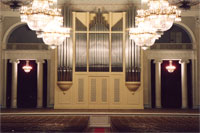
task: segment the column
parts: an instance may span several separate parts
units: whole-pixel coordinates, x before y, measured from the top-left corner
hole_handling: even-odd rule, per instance
[[[36,61],[37,65],[37,108],[42,108],[43,106],[43,66],[44,60],[38,60]]]
[[[47,60],[47,107],[49,107],[50,103],[50,97],[51,99],[50,95],[51,91],[50,93],[51,89],[51,84],[50,86],[51,80],[50,82],[51,74],[50,76],[51,70],[50,72],[51,68],[50,70],[51,66],[51,63],[50,65],[51,60]]]
[[[200,108],[200,94],[199,96],[200,90],[200,65],[199,60],[200,62],[200,38],[198,37],[194,38],[196,39],[196,43],[192,43],[194,44],[192,45],[196,46],[197,56],[196,60],[195,58],[193,62],[196,62],[192,64],[196,67],[195,68],[193,71],[194,71],[194,75],[196,78],[196,80],[192,83],[194,84],[193,91],[193,108],[198,109]],[[196,15],[196,23],[194,33],[196,36],[200,36],[200,13],[197,17]],[[194,40],[192,41],[194,42]]]
[[[14,60],[10,60],[10,63],[12,63],[12,81],[11,96],[11,108],[17,108],[17,79],[18,75],[17,74],[18,70],[18,66],[19,60],[15,59]]]
[[[156,68],[155,75],[155,85],[156,83],[155,88],[155,93],[156,91],[155,98],[156,96],[155,100],[156,100],[155,104],[156,108],[161,108],[161,66],[162,60],[158,59],[160,60],[154,60],[155,65],[156,63],[155,70]]]
[[[54,72],[56,71],[52,68],[56,65],[54,64],[52,64],[52,60],[54,59],[49,60],[51,59],[47,60],[47,67],[48,65],[47,70],[48,70],[47,73],[47,107],[49,108],[53,108],[54,97],[52,96],[54,96],[54,92],[53,88],[55,87],[53,87],[55,84],[55,80],[52,79],[55,77],[53,72]]]
[[[0,108],[3,108],[4,99],[3,92],[4,94],[3,87],[3,65],[2,52],[3,38],[3,32],[4,31],[0,30]],[[0,29],[3,29],[3,21],[4,17],[2,16],[0,16]]]
[[[149,102],[148,100],[149,108],[152,108],[152,90],[150,89],[151,87],[151,72],[152,74],[151,69],[151,60],[150,59],[146,60],[148,61],[148,68],[147,69],[148,77],[146,83],[147,81],[148,95],[149,99],[148,97]]]
[[[187,90],[188,92],[187,85],[187,63],[189,63],[189,61],[187,60],[180,60],[179,62],[181,65],[181,81],[182,91],[181,89],[182,93],[182,107],[183,109],[188,108],[188,95]]]

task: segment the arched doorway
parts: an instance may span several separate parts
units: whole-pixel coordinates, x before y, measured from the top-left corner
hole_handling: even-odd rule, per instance
[[[6,99],[7,107],[11,107],[11,98],[12,88],[11,90],[12,82],[12,65],[9,61],[9,59],[13,59],[14,58],[16,59],[20,62],[17,66],[17,108],[35,108],[37,104],[37,89],[38,91],[37,82],[38,73],[37,71],[38,65],[36,62],[37,59],[42,60],[45,58],[41,57],[42,53],[44,53],[48,50],[47,46],[43,44],[42,39],[38,39],[36,35],[35,31],[30,30],[26,24],[20,24],[22,25],[16,27],[12,32],[8,38],[8,43],[7,41],[6,49],[12,49],[12,51],[21,54],[14,57],[8,58],[7,67],[7,91],[6,89],[7,94]],[[43,88],[43,107],[47,107],[47,61],[46,59],[44,64],[43,62],[43,80],[42,78],[43,85],[42,90]],[[25,64],[27,59],[28,61],[29,59],[30,64],[33,68],[30,73],[25,73],[23,69],[22,68]],[[23,50],[27,52],[23,53],[23,51],[19,52],[17,51],[19,50]],[[34,53],[35,54],[30,56],[28,55],[32,53]],[[41,54],[39,50],[44,50]],[[40,53],[40,58],[38,54],[35,53]]]
[[[156,91],[155,90],[155,75],[155,68],[154,59],[157,59],[162,60],[161,67],[161,102],[162,108],[181,108],[182,102],[182,87],[183,89],[181,82],[181,64],[179,64],[179,62],[183,57],[189,59],[190,63],[187,64],[187,94],[188,92],[187,99],[188,107],[192,109],[192,63],[193,63],[190,59],[192,59],[191,55],[187,57],[182,54],[183,56],[178,55],[181,53],[185,53],[187,54],[191,52],[193,48],[192,37],[188,33],[185,28],[179,25],[175,24],[171,29],[165,32],[159,40],[157,40],[155,45],[150,48],[153,49],[157,49],[157,57],[154,57],[152,61],[151,62],[151,96],[152,104],[151,102],[153,109],[155,106],[156,97],[155,95]],[[173,64],[176,66],[176,70],[172,73],[168,72],[165,67],[169,64],[169,60],[173,60]],[[188,53],[184,50],[188,49]],[[171,54],[172,55],[167,55],[167,54]]]

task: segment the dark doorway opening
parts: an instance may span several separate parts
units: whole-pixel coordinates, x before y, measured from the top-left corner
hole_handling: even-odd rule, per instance
[[[47,61],[46,59],[43,65],[43,107],[46,108],[47,106]]]
[[[32,66],[32,70],[28,73],[25,72],[22,67],[26,65],[26,61],[24,60],[20,60],[20,63],[18,65],[18,79],[17,96],[17,107],[20,108],[36,108],[37,102],[37,65],[34,59],[29,61],[29,65]]]
[[[151,60],[151,100],[152,108],[155,108],[155,65],[154,60]]]
[[[193,104],[192,103],[193,99],[192,101],[193,97],[192,99],[192,62],[191,59],[187,65],[187,81],[188,95],[188,107],[191,108],[192,108]]]
[[[181,65],[178,60],[173,60],[172,64],[177,68],[173,71],[175,72],[170,73],[166,68],[169,64],[169,60],[164,60],[162,64],[161,65],[161,99],[162,107],[165,108],[181,108],[181,75]]]
[[[25,71],[21,68],[26,64],[26,61],[22,59],[18,65],[18,83],[17,104],[18,108],[36,108],[37,106],[37,64],[35,60],[33,60],[29,61],[30,67],[31,65],[33,69],[28,73],[24,72]],[[45,63],[43,65],[43,107],[46,107],[47,105],[47,62],[45,59]]]
[[[18,65],[18,72],[17,91],[17,108],[36,108],[37,104],[37,64],[35,60],[31,60],[29,61],[29,65],[32,66],[33,69],[28,73],[24,72],[25,71],[21,68],[26,64],[26,61],[24,60],[20,60],[20,62]],[[12,63],[9,62],[9,59],[7,62],[7,80],[6,99],[6,104],[7,108],[10,108],[11,106],[11,99],[12,75]],[[43,65],[43,107],[47,107],[47,62],[45,59],[45,63]]]
[[[11,89],[12,83],[11,85],[12,81],[12,65],[13,64],[9,63],[9,59],[6,63],[7,63],[7,81],[6,96],[6,107],[9,108],[11,107]]]

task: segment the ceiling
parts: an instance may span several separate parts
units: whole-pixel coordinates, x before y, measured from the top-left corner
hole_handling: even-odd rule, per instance
[[[81,4],[85,5],[89,5],[87,4],[92,5],[116,5],[121,4],[136,3],[141,3],[141,0],[58,0],[58,4],[61,5],[65,3],[70,4],[83,5]]]
[[[58,7],[62,7],[65,5],[71,6],[70,7],[71,9],[75,11],[89,11],[91,12],[96,11],[100,8],[103,12],[107,12],[112,11],[110,12],[119,11],[124,11],[131,5],[133,5],[139,8],[143,8],[146,6],[141,4],[149,0],[58,0]],[[192,7],[190,11],[182,11],[182,14],[188,16],[188,15],[191,16],[191,15],[196,16],[200,16],[199,11],[200,13],[200,5],[195,5],[197,6]],[[0,15],[8,14],[10,17],[10,14],[16,14],[16,13],[9,9],[9,7],[4,5],[1,2],[0,5]],[[169,0],[170,2],[173,1],[180,1],[178,0]],[[17,13],[18,16],[20,14],[18,13]],[[10,13],[7,12],[9,11]]]
[[[58,7],[62,7],[62,6],[66,5],[70,6],[70,8],[76,11],[95,11],[100,8],[101,10],[106,12],[111,11],[122,11],[126,10],[128,6],[132,5],[139,6],[141,5],[141,0],[57,0],[58,2]],[[1,11],[11,11],[8,6],[6,6],[1,3],[0,2]]]

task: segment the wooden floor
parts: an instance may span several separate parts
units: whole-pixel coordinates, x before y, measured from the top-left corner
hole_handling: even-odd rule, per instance
[[[95,127],[90,128],[89,126],[88,128],[88,123],[89,117],[87,116],[77,116],[47,115],[12,115],[1,115],[1,132],[97,132],[102,131],[101,127],[97,127],[97,131]],[[150,116],[111,116],[111,127],[109,128],[104,128],[103,132],[199,132],[199,117],[193,116],[176,117],[168,116],[170,117]]]
[[[42,116],[39,115],[35,116],[36,115],[32,116],[28,115],[19,116],[13,115],[15,116],[9,115],[3,115],[5,116],[1,116],[1,132],[39,132],[37,131],[44,132],[80,132],[85,131],[88,129],[88,125],[89,117],[85,116]]]
[[[2,109],[0,115],[1,124],[1,128],[0,132],[97,132],[101,131],[108,132],[199,132],[200,116],[199,110],[185,109],[187,110],[177,109],[155,109],[133,110],[64,110],[42,109]],[[93,127],[89,127],[89,120],[90,116],[95,115],[106,115],[110,116],[110,123],[111,127],[109,128],[100,129]]]
[[[119,116],[121,117],[111,117],[111,130],[115,132],[199,132],[199,125],[200,127],[199,117],[151,117],[153,116],[147,117],[142,116],[128,117],[123,117]]]

